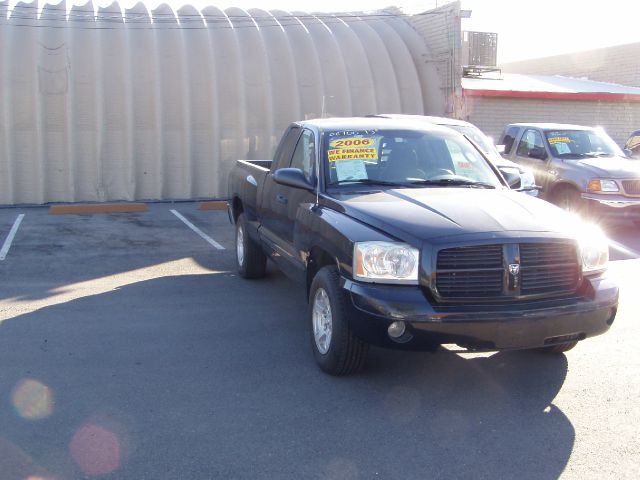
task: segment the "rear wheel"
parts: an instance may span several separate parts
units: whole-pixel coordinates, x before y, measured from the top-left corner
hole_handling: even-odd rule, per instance
[[[246,218],[244,214],[240,214],[236,221],[236,257],[239,274],[244,278],[251,279],[264,277],[266,269],[266,256],[257,244],[248,236],[246,228]]]
[[[570,342],[551,346],[546,347],[542,347],[536,350],[544,353],[557,354],[563,353],[568,351],[572,349],[577,345],[577,341]]]
[[[326,266],[319,271],[314,278],[310,290],[309,313],[311,321],[311,340],[313,353],[318,366],[326,373],[337,376],[352,374],[360,371],[365,362],[368,351],[369,345],[354,335],[348,324],[348,299],[339,284],[339,274],[336,266]]]

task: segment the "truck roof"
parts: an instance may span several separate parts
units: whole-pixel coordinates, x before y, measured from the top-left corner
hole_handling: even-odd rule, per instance
[[[442,127],[419,119],[424,118],[416,115],[414,119],[409,116],[402,116],[402,118],[382,117],[371,117],[341,117],[316,119],[294,122],[298,125],[303,126],[313,127],[321,131],[326,131],[340,129],[362,129],[366,130],[391,129],[398,129],[422,131],[438,131],[451,132],[446,127]]]
[[[513,126],[520,127],[531,127],[538,128],[546,130],[593,130],[595,127],[580,125],[567,124],[557,123],[513,123],[507,125],[506,128],[513,127]]]
[[[447,117],[401,114],[376,114],[371,117],[378,118],[403,119],[419,121],[433,124],[442,125],[465,126],[475,126],[472,123],[465,121]]]

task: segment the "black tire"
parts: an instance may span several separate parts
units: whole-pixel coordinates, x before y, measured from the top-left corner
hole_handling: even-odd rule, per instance
[[[581,215],[586,215],[586,206],[582,198],[580,193],[577,189],[570,187],[562,187],[552,194],[552,203],[565,210]]]
[[[334,266],[326,266],[319,271],[314,278],[311,286],[309,300],[309,315],[311,327],[311,341],[313,353],[316,361],[321,370],[331,375],[340,376],[357,373],[364,365],[370,345],[354,335],[348,324],[348,299],[344,291],[340,288],[338,268]],[[314,307],[322,310],[322,306],[327,303],[328,299],[330,331],[329,338],[323,346],[321,340],[316,340],[314,325]],[[321,291],[327,296],[323,301]],[[324,322],[326,317],[321,316]]]
[[[546,347],[542,347],[536,350],[545,353],[554,354],[558,354],[566,352],[572,349],[577,345],[578,341],[571,342],[550,346]]]
[[[239,273],[243,278],[250,279],[260,278],[265,276],[267,258],[259,246],[248,236],[246,226],[246,218],[244,214],[240,214],[236,221],[236,261]],[[242,253],[240,246],[242,244]]]

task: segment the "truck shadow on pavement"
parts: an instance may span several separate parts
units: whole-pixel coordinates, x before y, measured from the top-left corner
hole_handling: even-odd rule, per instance
[[[0,389],[4,400],[0,405],[0,468],[5,479],[54,476],[59,480],[99,475],[115,479],[293,478],[359,479],[380,478],[522,478],[555,479],[563,472],[573,448],[575,431],[568,417],[552,404],[567,375],[567,358],[526,352],[497,353],[487,357],[467,358],[445,350],[434,353],[396,352],[373,348],[365,371],[350,378],[333,378],[319,372],[312,359],[303,292],[279,274],[271,273],[266,281],[248,282],[225,272],[216,274],[174,276],[139,282],[105,293],[76,299],[0,322]]]

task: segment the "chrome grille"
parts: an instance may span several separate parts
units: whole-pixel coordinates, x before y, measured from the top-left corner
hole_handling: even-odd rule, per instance
[[[640,195],[640,180],[623,180],[622,183],[625,192],[629,195]]]
[[[536,242],[517,244],[497,244],[470,246],[442,249],[437,253],[435,284],[437,295],[443,300],[519,298],[535,296],[572,294],[576,290],[580,277],[580,267],[575,245],[570,242],[556,242]],[[517,280],[507,270],[509,264],[519,264],[520,271],[516,274]]]

